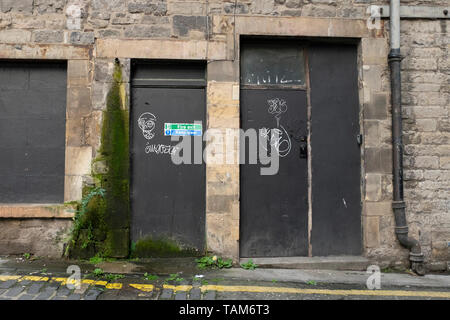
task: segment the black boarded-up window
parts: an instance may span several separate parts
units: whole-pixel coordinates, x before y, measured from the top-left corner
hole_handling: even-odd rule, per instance
[[[305,76],[303,51],[301,47],[290,42],[274,44],[270,42],[252,42],[244,44],[241,55],[241,83],[244,85],[305,85]]]
[[[0,203],[62,203],[64,198],[65,140],[66,90],[66,62],[50,62],[0,61]]]

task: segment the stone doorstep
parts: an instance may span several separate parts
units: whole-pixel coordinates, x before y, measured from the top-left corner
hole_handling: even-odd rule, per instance
[[[276,257],[254,258],[241,258],[239,263],[245,263],[250,259],[260,268],[294,269],[317,270],[338,270],[361,271],[366,271],[366,270],[370,263],[368,259],[360,256],[330,256],[328,257]]]

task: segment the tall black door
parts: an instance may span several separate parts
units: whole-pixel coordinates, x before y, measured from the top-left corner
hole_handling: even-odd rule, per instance
[[[361,254],[362,246],[361,219],[360,164],[359,115],[358,84],[357,79],[357,54],[356,45],[332,44],[316,45],[308,49],[311,90],[311,110],[312,196],[312,231],[311,238],[312,254],[316,256],[333,255],[356,255]]]
[[[256,42],[243,47],[241,62],[242,73],[241,106],[241,122],[243,130],[255,130],[259,139],[266,137],[267,143],[257,145],[271,152],[272,145],[279,160],[277,173],[263,176],[260,168],[269,166],[261,163],[262,158],[258,156],[258,164],[251,164],[247,161],[241,165],[241,199],[241,218],[240,255],[244,257],[297,256],[308,255],[308,196],[306,148],[307,140],[307,94],[304,86],[303,57],[302,49],[297,46],[286,45],[274,46]],[[247,156],[252,149],[249,141],[241,141],[245,146]]]
[[[156,63],[135,63],[133,68],[131,116],[130,120],[132,137],[131,150],[131,179],[132,241],[136,242],[141,239],[149,239],[163,241],[175,241],[181,248],[202,252],[205,246],[205,167],[203,163],[194,163],[194,146],[202,146],[202,131],[205,125],[205,70],[203,64]],[[170,140],[172,136],[177,136],[181,139],[191,139],[193,149],[182,152],[191,152],[192,163],[175,164],[172,160],[172,154],[177,151],[178,142]]]
[[[241,59],[241,126],[244,130],[257,129],[259,137],[268,135],[270,143],[275,146],[279,157],[279,170],[274,175],[261,175],[262,164],[241,163],[241,193],[240,256],[245,257],[361,255],[361,234],[360,147],[359,108],[357,74],[357,50],[354,44],[321,43],[302,41],[247,41],[242,44]],[[270,138],[274,130],[279,133],[275,140]],[[245,156],[249,153],[249,145],[245,144]]]

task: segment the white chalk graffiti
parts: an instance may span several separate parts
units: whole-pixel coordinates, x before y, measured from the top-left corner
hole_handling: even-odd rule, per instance
[[[176,146],[166,145],[161,144],[155,145],[156,144],[151,145],[147,144],[145,148],[145,151],[148,155],[148,153],[163,154],[176,154],[174,153],[180,148]]]
[[[144,112],[146,113],[141,114],[137,122],[139,127],[142,131],[144,137],[148,140],[152,139],[155,135],[152,131],[155,129],[156,116],[149,112]]]
[[[269,105],[268,110],[269,114],[273,114],[276,120],[277,124],[276,128],[269,129],[264,127],[259,130],[260,137],[266,139],[270,139],[270,144],[278,153],[280,157],[284,157],[288,155],[292,147],[291,141],[288,133],[284,127],[280,123],[281,115],[286,112],[288,108],[285,99],[275,98],[267,101]],[[263,145],[262,146],[267,152],[267,147]]]
[[[140,115],[137,122],[139,127],[142,131],[142,133],[145,139],[150,140],[155,136],[154,130],[156,125],[156,120],[157,120],[155,115],[149,112],[145,112]],[[147,154],[153,153],[157,155],[168,154],[172,155],[172,154],[176,153],[179,148],[178,146],[174,146],[162,144],[150,144],[150,141],[146,141],[145,152]]]

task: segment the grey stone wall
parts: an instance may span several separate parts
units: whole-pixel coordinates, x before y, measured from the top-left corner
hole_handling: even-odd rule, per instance
[[[71,220],[57,219],[0,219],[0,242],[1,254],[21,255],[24,253],[30,253],[40,257],[61,258],[63,251],[63,245],[67,240],[71,225]]]
[[[450,37],[447,29],[450,25],[449,21],[432,21],[402,21],[402,52],[406,56],[402,64],[403,90],[404,130],[405,156],[404,160],[405,170],[405,198],[407,202],[408,219],[413,232],[420,240],[428,261],[432,262],[430,267],[434,269],[445,269],[446,261],[450,260],[450,125],[449,117],[450,105],[450,72],[449,41]]]
[[[367,7],[371,4],[388,4],[390,1],[350,0],[212,0],[206,1],[180,0],[1,0],[0,5],[0,44],[11,44],[14,48],[8,48],[14,57],[20,51],[39,52],[24,45],[36,45],[43,57],[58,57],[57,52],[71,48],[89,48],[89,55],[82,60],[68,64],[74,72],[79,69],[84,76],[74,79],[75,83],[69,86],[69,94],[83,98],[67,103],[83,115],[67,123],[74,128],[68,137],[67,146],[88,148],[86,159],[93,157],[99,145],[101,114],[111,79],[114,58],[97,57],[97,40],[108,39],[208,40],[226,44],[227,52],[222,54],[232,65],[233,33],[233,16],[308,17],[354,19],[367,20]],[[450,103],[449,20],[402,20],[402,53],[406,56],[402,69],[403,87],[405,160],[405,197],[411,234],[420,240],[430,267],[437,270],[446,269],[450,258],[450,132],[449,109]],[[393,217],[390,205],[392,188],[391,161],[391,123],[389,73],[387,66],[388,40],[388,21],[384,20],[379,38],[361,42],[366,58],[360,65],[364,86],[371,87],[361,98],[365,143],[365,160],[364,211],[365,255],[385,265],[406,265],[408,252],[399,245],[395,238]],[[448,5],[448,0],[403,0],[402,5]],[[236,77],[231,77],[230,84],[220,86],[212,82],[208,92],[230,92]],[[88,165],[86,170],[77,171],[73,179],[78,184],[81,176],[90,172]],[[0,228],[18,228],[14,223],[1,220]],[[129,59],[120,59],[125,69],[124,76],[129,75]],[[231,217],[238,219],[239,207],[233,206]],[[209,45],[209,50],[218,50],[223,47]],[[231,231],[238,237],[238,226]],[[211,214],[209,219],[216,220],[217,215]],[[124,85],[128,88],[128,80],[125,76]],[[235,64],[232,73],[238,74]],[[232,101],[233,108],[239,101]],[[8,56],[0,51],[0,57]],[[224,127],[234,127],[234,123]],[[53,46],[60,46],[52,51]],[[173,50],[173,45],[166,50]]]

